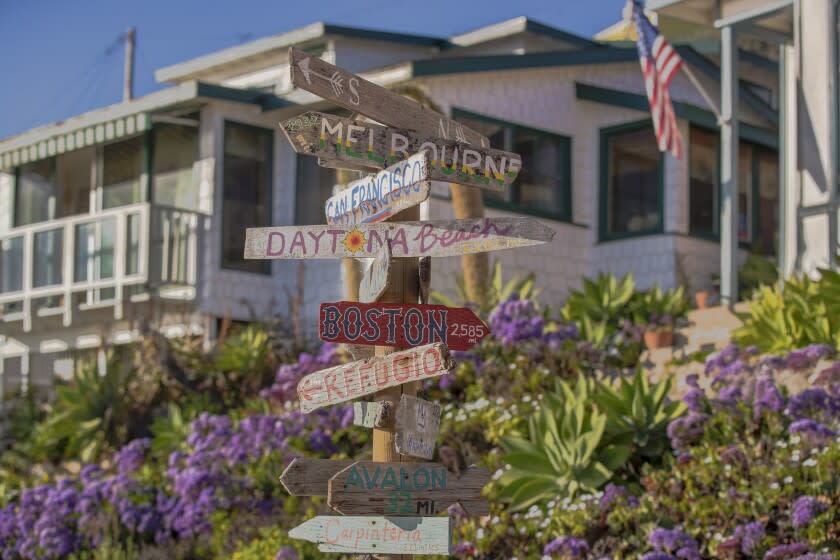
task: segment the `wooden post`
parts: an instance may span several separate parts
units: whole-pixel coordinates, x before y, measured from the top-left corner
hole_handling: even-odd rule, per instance
[[[417,303],[419,293],[419,259],[410,257],[393,258],[391,268],[391,281],[387,288],[378,301],[384,303]],[[393,424],[383,428],[373,428],[373,461],[380,462],[392,462],[403,461],[404,456],[406,461],[416,461],[416,458],[399,455],[396,450],[395,443],[395,432]],[[402,394],[407,394],[413,396],[417,395],[419,382],[414,381],[375,393],[375,401],[389,401],[392,410],[396,410]],[[419,206],[404,210],[393,217],[392,221],[408,221],[419,220]],[[397,350],[397,347],[381,346],[375,346],[375,356],[386,355]],[[380,557],[404,560],[412,558],[412,555],[389,555]]]

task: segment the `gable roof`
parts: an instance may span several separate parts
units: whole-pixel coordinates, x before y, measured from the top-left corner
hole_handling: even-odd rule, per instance
[[[497,39],[521,33],[530,33],[565,42],[575,46],[584,47],[595,47],[600,45],[588,38],[567,32],[555,27],[544,24],[524,16],[520,16],[494,24],[482,27],[472,31],[452,36],[448,41],[450,48],[471,46]]]

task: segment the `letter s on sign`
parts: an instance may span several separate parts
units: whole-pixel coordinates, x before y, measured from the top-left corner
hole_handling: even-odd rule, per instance
[[[351,97],[350,101],[355,105],[359,105],[360,101],[360,97],[357,88],[359,82],[357,78],[351,78],[348,83],[349,88],[352,95],[355,96],[355,100]]]

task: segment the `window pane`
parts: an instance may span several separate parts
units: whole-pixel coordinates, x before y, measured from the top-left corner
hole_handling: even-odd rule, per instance
[[[270,207],[272,131],[226,122],[225,127],[223,174],[222,266],[225,268],[258,273],[270,273],[270,262],[266,260],[243,260],[246,227],[264,227],[270,225]]]
[[[141,168],[142,137],[137,137],[124,141],[105,145],[103,151],[103,185],[102,208],[106,209],[141,202],[140,184]]]
[[[198,209],[198,189],[193,180],[193,167],[198,147],[198,127],[181,126],[168,124],[156,124],[153,133],[153,201],[159,204],[193,210]]]
[[[61,216],[84,214],[89,211],[91,186],[92,182],[91,177],[97,149],[89,147],[61,155],[56,158],[56,168],[57,184],[60,194],[60,212]]]
[[[563,184],[567,172],[569,156],[566,143],[557,138],[546,135],[515,130],[513,152],[522,156],[522,169],[513,187],[514,193],[514,203],[522,208],[542,211],[565,217],[569,212],[565,202],[566,191],[571,186]]]
[[[491,147],[510,151],[511,147],[506,145],[505,132],[508,127],[502,124],[482,119],[458,116],[457,121],[482,134],[489,139]],[[493,199],[505,202],[511,202],[510,192],[499,191],[481,190],[485,199]]]
[[[325,210],[325,204],[327,199],[332,196],[333,188],[337,181],[335,170],[321,167],[317,164],[317,159],[307,155],[297,155],[297,173],[295,207],[295,225],[310,225],[326,223]]]
[[[661,226],[660,176],[660,155],[652,128],[646,128],[638,131],[612,134],[608,139],[608,182],[606,231],[611,234],[641,232],[655,230]]]
[[[775,255],[777,251],[778,236],[779,188],[779,173],[778,154],[773,150],[760,149],[759,154],[759,218],[757,242],[759,251],[767,255]]]
[[[748,243],[752,241],[752,234],[753,224],[752,220],[753,212],[753,199],[752,195],[753,189],[753,146],[742,143],[739,146],[738,177],[738,190],[739,194],[738,199],[738,224],[739,228],[738,233],[738,238],[740,242]]]
[[[15,226],[21,226],[56,218],[56,190],[54,172],[55,160],[51,158],[23,165],[19,168],[16,186]]]
[[[718,134],[711,132],[691,127],[690,132],[690,144],[689,151],[690,157],[689,212],[689,232],[695,234],[715,235],[718,231],[718,205],[717,198],[719,190],[718,183]]]

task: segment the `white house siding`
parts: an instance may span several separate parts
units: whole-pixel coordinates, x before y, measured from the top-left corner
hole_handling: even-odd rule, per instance
[[[14,200],[13,185],[14,178],[12,174],[6,173],[0,173],[0,235],[12,228],[12,224],[13,200]]]

